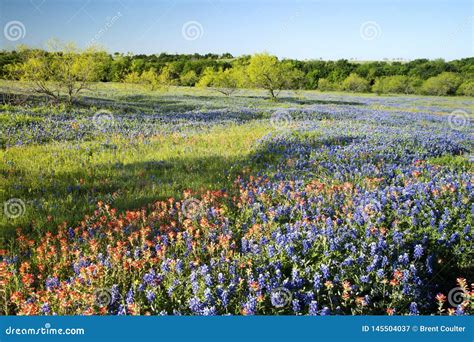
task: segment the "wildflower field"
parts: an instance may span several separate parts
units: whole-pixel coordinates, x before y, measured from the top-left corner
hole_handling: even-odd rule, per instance
[[[0,313],[11,315],[291,315],[470,314],[474,311],[473,264],[473,124],[474,97],[377,96],[303,91],[282,93],[278,101],[268,100],[261,91],[242,90],[230,97],[183,87],[151,92],[134,85],[97,84],[71,108],[48,105],[39,97],[25,95],[26,85],[16,82],[1,82],[0,87],[4,104],[0,106],[0,201],[3,205],[1,217]]]

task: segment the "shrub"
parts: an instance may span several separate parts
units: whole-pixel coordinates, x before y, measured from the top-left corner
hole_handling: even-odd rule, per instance
[[[199,79],[195,71],[194,70],[190,70],[184,74],[180,76],[180,84],[184,86],[194,86],[197,82]]]
[[[126,75],[123,81],[124,83],[139,84],[140,82],[140,75],[138,72],[134,71]]]
[[[321,91],[331,91],[336,89],[335,85],[331,82],[325,78],[321,78],[320,80],[319,78],[317,89]]]
[[[422,89],[422,93],[429,95],[443,96],[455,94],[462,81],[460,77],[457,74],[449,72],[444,72],[436,76],[428,79],[423,83]]]
[[[60,102],[64,100],[68,105],[72,104],[81,92],[89,88],[91,82],[98,81],[103,59],[105,55],[103,51],[96,50],[95,48],[80,49],[71,43],[63,43],[55,41],[48,42],[50,51],[36,50],[30,50],[25,54],[25,58],[23,62],[14,65],[9,71],[22,81],[32,82],[33,87],[32,91],[37,94],[46,96],[54,102]]]
[[[281,90],[285,89],[298,88],[298,84],[303,78],[303,73],[294,67],[292,63],[288,61],[279,61],[277,57],[265,53],[252,55],[247,68],[248,79],[251,85],[256,88],[262,88],[268,91],[272,99],[276,99]]]
[[[354,73],[352,73],[343,81],[342,85],[342,89],[347,91],[354,92],[365,92],[369,91],[370,87],[369,86],[369,82],[365,79]]]
[[[211,67],[209,67],[204,70],[203,75],[199,81],[196,85],[199,87],[208,87],[213,89],[227,96],[231,95],[236,91],[240,81],[239,77],[241,73],[241,69],[238,67],[223,70],[221,67],[217,72]]]
[[[414,93],[418,85],[419,87],[420,80],[415,78],[411,78],[407,76],[399,75],[395,75],[397,76],[392,76],[377,78],[373,86],[372,87],[372,91],[378,93],[391,93],[410,94]]]
[[[473,96],[474,96],[474,80],[468,80],[461,84],[458,89],[457,92],[458,95]]]

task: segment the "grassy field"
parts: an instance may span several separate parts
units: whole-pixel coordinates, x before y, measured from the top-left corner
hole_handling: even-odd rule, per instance
[[[346,93],[288,92],[283,94],[278,102],[268,100],[264,91],[242,91],[235,96],[228,98],[212,91],[189,88],[174,88],[167,91],[148,91],[140,86],[108,83],[93,85],[91,92],[86,92],[78,107],[69,112],[60,108],[44,106],[28,107],[2,106],[0,114],[1,129],[4,137],[9,128],[66,116],[66,122],[59,127],[46,126],[49,130],[59,129],[80,132],[82,123],[91,120],[96,112],[103,109],[120,114],[125,113],[142,116],[181,112],[231,109],[236,112],[246,109],[252,110],[252,115],[243,122],[212,122],[196,129],[190,128],[180,131],[157,125],[157,133],[148,138],[138,134],[132,138],[119,133],[104,133],[88,126],[91,135],[83,139],[77,139],[74,133],[70,136],[6,148],[0,150],[1,165],[0,170],[0,203],[12,198],[20,198],[26,205],[24,214],[14,220],[2,214],[0,221],[3,237],[11,236],[15,228],[24,227],[39,235],[63,222],[73,225],[95,210],[98,201],[104,201],[121,210],[137,208],[153,201],[171,197],[180,198],[185,189],[200,193],[211,189],[228,188],[234,179],[243,169],[256,167],[248,160],[257,140],[278,129],[266,120],[278,109],[300,109],[319,104],[328,108],[348,105],[363,106],[371,109],[389,111],[403,110],[415,113],[433,107],[432,113],[443,115],[455,109],[474,110],[474,100],[470,98],[441,98],[406,96],[401,102],[399,96],[383,97],[365,94],[351,96]],[[0,88],[1,93],[28,94],[28,84],[3,81]]]
[[[123,84],[96,84],[71,108],[49,105],[41,98],[28,94],[28,84],[1,82],[0,91],[4,104],[0,106],[0,203],[4,204],[0,222],[5,268],[10,276],[5,290],[11,299],[0,303],[3,313],[26,314],[257,314],[383,314],[444,313],[448,306],[435,300],[436,292],[447,293],[456,282],[468,292],[465,278],[472,278],[472,228],[472,115],[474,98],[456,97],[384,96],[303,91],[282,93],[278,101],[270,101],[262,90],[245,90],[230,98],[206,90],[179,88],[153,92]],[[98,289],[111,298],[104,306],[93,299]],[[292,302],[280,307],[282,291],[291,291]],[[58,303],[58,292],[69,298]],[[469,309],[450,306],[449,311]],[[190,202],[199,208],[186,208]]]

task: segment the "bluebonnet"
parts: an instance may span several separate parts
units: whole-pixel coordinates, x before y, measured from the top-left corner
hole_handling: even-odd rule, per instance
[[[410,315],[418,315],[419,313],[417,303],[413,302],[410,305],[409,312],[410,310]]]
[[[50,277],[46,279],[45,283],[46,289],[51,290],[60,286],[60,282],[59,282],[58,278],[54,277]]]
[[[329,267],[327,265],[323,264],[321,264],[320,269],[322,273],[323,278],[326,279],[329,277]]]
[[[146,297],[149,302],[153,302],[155,299],[156,298],[156,294],[151,290],[147,290],[146,293]]]
[[[414,257],[415,259],[419,259],[423,254],[423,249],[422,245],[418,244],[417,244],[414,249]]]
[[[317,301],[313,301],[315,300],[311,301],[310,305],[309,306],[309,315],[318,315],[318,305]]]
[[[49,314],[51,311],[50,305],[47,303],[43,303],[41,306],[41,312],[44,314]]]

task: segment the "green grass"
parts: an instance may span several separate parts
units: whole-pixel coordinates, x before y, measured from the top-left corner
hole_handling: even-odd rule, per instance
[[[448,155],[435,158],[430,158],[426,161],[429,163],[435,165],[447,167],[454,169],[462,169],[466,170],[470,172],[474,172],[474,165],[469,159],[467,155],[458,156]]]
[[[119,137],[115,137],[107,142],[100,139],[91,142],[73,143],[55,143],[37,146],[15,147],[0,151],[0,181],[2,185],[0,197],[5,200],[9,198],[21,198],[26,204],[26,213],[18,218],[11,219],[2,214],[0,224],[10,235],[15,227],[29,227],[34,232],[40,233],[49,229],[54,230],[57,225],[65,221],[72,225],[82,219],[85,215],[93,212],[99,199],[110,203],[120,210],[137,208],[154,201],[171,197],[181,198],[183,191],[189,189],[198,193],[207,190],[229,187],[237,174],[252,152],[254,142],[272,129],[267,125],[253,123],[228,127],[224,130],[216,127],[207,132],[183,137],[178,135],[156,136],[151,142],[143,144],[138,141],[131,145],[129,141]]]
[[[194,132],[186,135],[164,134],[156,136],[144,142],[139,139],[132,142],[119,136],[108,138],[100,135],[89,141],[54,142],[41,145],[18,146],[0,150],[0,204],[11,198],[21,198],[26,204],[26,213],[15,220],[0,214],[1,237],[11,236],[17,227],[29,230],[31,234],[41,234],[47,230],[53,230],[63,222],[73,226],[87,215],[93,213],[98,201],[105,201],[120,210],[139,208],[151,202],[172,197],[180,198],[184,190],[191,190],[198,193],[211,189],[229,188],[243,167],[258,167],[249,162],[256,140],[275,129],[267,122],[254,120],[241,125],[217,126],[208,130]],[[150,91],[138,86],[113,83],[94,84],[92,90],[84,93],[84,97],[76,111],[93,112],[95,108],[112,107],[124,112],[137,113],[169,112],[212,109],[247,108],[260,110],[263,117],[267,117],[277,108],[302,108],[315,104],[325,104],[332,107],[341,104],[364,105],[363,98],[383,98],[373,94],[321,93],[314,91],[282,92],[279,102],[268,101],[264,90],[240,90],[235,96],[227,97],[208,90],[192,88],[173,88],[168,91]],[[29,114],[15,113],[15,107],[6,105],[0,113],[0,126],[24,125],[48,115],[59,113],[64,109],[37,105],[28,108]],[[421,98],[412,105],[428,104],[439,107],[473,109],[473,98]],[[0,93],[27,93],[28,85],[15,82],[0,81]],[[400,110],[399,106],[384,105],[384,110]],[[459,162],[438,160],[433,163],[455,163]]]

